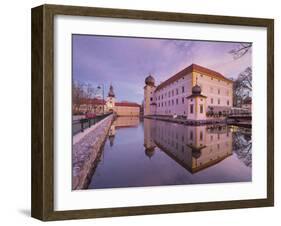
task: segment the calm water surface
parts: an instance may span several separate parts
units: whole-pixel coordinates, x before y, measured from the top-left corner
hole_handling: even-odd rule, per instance
[[[234,182],[247,182],[252,180],[252,171],[251,167],[252,159],[252,151],[251,130],[229,126],[189,126],[173,123],[148,119],[141,121],[135,117],[119,117],[112,125],[98,164],[94,171],[89,185],[89,189],[96,188],[108,188],[127,187],[150,186],[169,185],[192,184]]]

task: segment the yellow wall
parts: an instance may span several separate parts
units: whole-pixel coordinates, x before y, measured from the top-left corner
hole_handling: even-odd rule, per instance
[[[114,109],[117,115],[120,116],[139,116],[140,114],[140,107],[124,106],[116,106],[115,104],[115,109]]]

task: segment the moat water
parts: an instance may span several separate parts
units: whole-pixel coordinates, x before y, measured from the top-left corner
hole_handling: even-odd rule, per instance
[[[145,119],[142,121],[136,117],[120,117],[115,120],[111,127],[101,155],[98,163],[94,170],[88,189],[131,187],[173,185],[213,183],[240,182],[250,182],[252,179],[252,150],[251,129],[223,125],[209,126],[211,125],[197,126],[190,126],[150,119]]]

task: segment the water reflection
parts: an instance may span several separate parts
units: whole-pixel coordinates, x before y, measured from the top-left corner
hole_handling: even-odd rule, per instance
[[[149,157],[152,157],[155,151],[155,147],[158,147],[179,164],[192,173],[194,173],[204,169],[221,161],[231,155],[232,155],[232,133],[227,125],[205,126],[188,126],[180,124],[175,124],[167,122],[154,120],[144,119],[144,144],[146,153],[149,153]]]
[[[102,157],[93,174],[89,188],[107,188],[141,186],[166,185],[211,183],[232,182],[242,182],[251,181],[251,130],[246,131],[238,127],[232,127],[224,125],[208,126],[189,126],[156,120],[146,119],[142,122],[138,117],[119,117],[114,122],[111,127],[108,135],[108,139],[105,144]]]
[[[137,127],[140,121],[139,117],[118,117],[112,124],[109,130],[108,137],[110,144],[110,146],[113,146],[114,142],[115,135],[116,133],[116,129],[132,127]]]

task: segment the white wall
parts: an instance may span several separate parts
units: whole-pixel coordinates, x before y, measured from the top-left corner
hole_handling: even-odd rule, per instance
[[[30,102],[30,8],[45,3],[45,1],[18,1],[1,1],[1,16],[0,25],[1,29],[0,54],[1,58],[0,77],[0,91],[1,105],[0,118],[2,119],[0,132],[1,136],[1,165],[0,176],[1,180],[0,193],[1,225],[41,225],[42,223],[29,217],[30,209]],[[281,84],[280,73],[281,75],[280,65],[281,41],[280,43],[281,19],[279,1],[271,0],[264,1],[224,0],[196,0],[169,0],[165,1],[149,0],[136,1],[126,0],[75,0],[49,0],[48,3],[59,4],[65,4],[138,9],[165,11],[171,11],[195,13],[256,17],[266,17],[275,18],[275,63],[275,84]],[[245,225],[279,225],[281,220],[279,216],[281,210],[280,203],[281,199],[280,192],[281,181],[280,176],[281,167],[280,140],[276,138],[280,130],[280,118],[276,118],[275,158],[276,162],[276,208],[266,208],[231,210],[173,214],[131,217],[122,217],[111,219],[106,219],[56,222],[47,225],[94,225],[136,225],[185,225],[189,224],[204,225],[226,225],[230,226]],[[276,116],[281,114],[281,105],[275,102]],[[275,99],[280,98],[281,89],[276,90]]]

